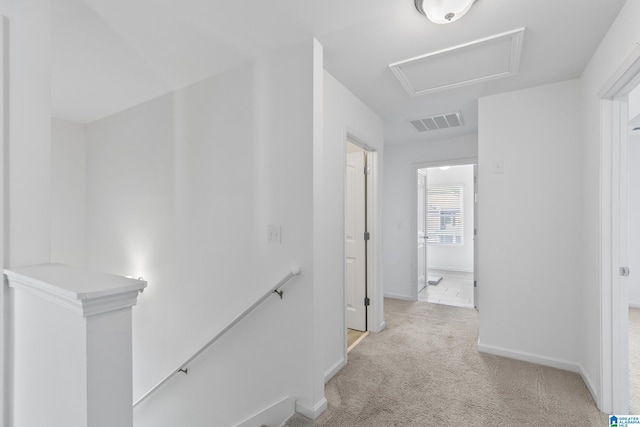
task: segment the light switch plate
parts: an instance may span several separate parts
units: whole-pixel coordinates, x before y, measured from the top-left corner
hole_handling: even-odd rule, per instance
[[[281,242],[281,226],[277,225],[269,225],[267,229],[267,237],[268,243],[273,243],[280,244]]]

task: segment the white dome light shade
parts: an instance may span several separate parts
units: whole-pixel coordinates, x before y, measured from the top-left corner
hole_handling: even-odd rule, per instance
[[[469,11],[472,6],[475,2],[475,0],[415,0],[415,5],[418,11],[428,17],[433,22],[439,24],[444,24],[456,21]]]

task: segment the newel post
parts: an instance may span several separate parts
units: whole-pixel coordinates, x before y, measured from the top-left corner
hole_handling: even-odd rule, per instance
[[[6,269],[5,273],[10,290],[10,362],[12,369],[12,417],[14,426],[133,427],[132,392],[132,307],[136,304],[138,295],[146,286],[146,282],[59,264],[44,264],[25,267]]]

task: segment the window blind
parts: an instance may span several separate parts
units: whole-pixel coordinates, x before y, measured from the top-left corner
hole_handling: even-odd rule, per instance
[[[436,245],[463,245],[463,185],[449,185],[447,186],[429,186],[427,192],[427,200],[428,204],[427,215],[427,223],[428,243]]]

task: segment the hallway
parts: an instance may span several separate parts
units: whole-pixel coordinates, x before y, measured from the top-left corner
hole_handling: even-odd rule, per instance
[[[385,299],[387,330],[371,335],[350,353],[348,365],[325,386],[329,407],[314,425],[323,427],[362,426],[412,426],[467,425],[480,426],[511,425],[526,426],[559,425],[606,426],[607,417],[598,411],[587,389],[579,375],[556,369],[479,353],[476,349],[478,320],[476,310],[442,305]]]

